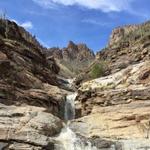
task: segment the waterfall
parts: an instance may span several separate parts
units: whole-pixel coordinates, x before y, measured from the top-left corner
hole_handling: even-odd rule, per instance
[[[73,93],[75,94],[68,95],[66,96],[65,111],[65,115],[64,113],[65,116],[64,117],[66,121],[70,120],[75,119],[75,99],[77,95],[77,93]]]
[[[59,142],[60,144],[61,142],[61,147],[57,148],[55,149],[62,150],[97,150],[97,148],[92,146],[90,142],[88,141],[86,141],[86,142],[79,138],[69,127],[69,123],[68,122],[62,130],[60,134],[55,140]],[[73,120],[71,119],[75,119],[75,99],[77,95],[77,93],[73,93],[73,94],[66,96],[65,112],[64,116],[66,121]]]
[[[73,93],[68,95],[67,94],[66,98],[64,114],[64,118],[67,123],[63,125],[65,126],[64,127],[61,132],[57,137],[55,137],[56,144],[55,146],[55,150],[98,150],[98,148],[97,148],[90,143],[91,142],[87,140],[80,137],[76,135],[76,133],[72,131],[69,127],[69,121],[75,119],[75,101],[77,94],[78,93]],[[120,149],[125,150],[149,150],[150,148],[150,144],[149,139],[142,140],[138,140],[139,139],[135,140],[122,140],[118,141],[121,145]],[[108,148],[104,149],[115,150],[119,148],[115,147],[117,146],[113,144],[111,147],[112,148]],[[71,80],[69,84],[71,87]]]

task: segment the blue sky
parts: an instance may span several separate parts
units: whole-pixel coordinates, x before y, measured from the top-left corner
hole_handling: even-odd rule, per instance
[[[112,29],[116,27],[128,24],[134,24],[141,23],[150,19],[150,0],[0,0],[0,11],[5,12],[10,19],[15,21],[19,24],[24,27],[30,32],[38,38],[38,39],[44,46],[49,47],[57,46],[61,47],[65,47],[70,39],[71,40],[77,43],[86,43],[89,47],[95,51],[97,51],[105,47],[109,39]]]

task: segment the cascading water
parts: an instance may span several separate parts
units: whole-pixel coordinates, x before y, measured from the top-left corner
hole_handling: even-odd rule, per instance
[[[69,121],[73,119],[75,119],[75,101],[77,94],[78,93],[74,93],[67,96],[66,97],[65,109],[64,118],[67,123],[63,126],[65,126],[62,130],[58,137],[55,138],[56,142],[58,142],[56,145],[55,149],[58,150],[98,150],[96,147],[92,146],[92,144],[88,141],[86,141],[77,136],[69,127]],[[122,145],[121,146],[120,148],[123,150],[150,150],[150,144],[149,139],[142,140],[138,140],[139,139],[135,140],[121,140],[118,142]],[[112,145],[110,149],[109,147],[109,150],[117,150],[116,146],[114,145]],[[72,80],[71,79],[68,83],[70,88],[71,86]]]
[[[77,93],[76,93],[66,96],[65,111],[65,112],[64,116],[65,115],[64,117],[66,121],[70,120],[75,119],[75,102],[74,102],[77,95]]]
[[[86,141],[87,142],[84,142],[70,129],[68,123],[69,125],[69,120],[75,119],[75,99],[77,95],[77,93],[76,93],[69,95],[66,97],[65,112],[64,116],[66,121],[68,121],[68,122],[65,126],[65,128],[63,128],[60,134],[56,139],[56,140],[60,142],[62,146],[62,147],[58,149],[63,150],[97,150],[97,148],[92,146],[90,142]]]
[[[75,133],[67,126],[68,127],[64,128],[58,138],[59,140],[60,141],[61,141],[63,148],[60,150],[64,149],[62,150],[97,150],[97,148],[96,147],[92,147],[91,143],[87,141],[86,143],[81,140],[81,139],[77,137]]]

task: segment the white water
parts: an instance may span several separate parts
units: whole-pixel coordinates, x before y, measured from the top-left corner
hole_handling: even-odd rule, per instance
[[[62,145],[64,150],[97,150],[97,148],[96,147],[92,147],[90,142],[86,142],[86,143],[81,140],[81,139],[77,137],[75,133],[74,133],[68,126],[64,128],[59,136],[60,137],[56,137],[58,138],[56,139],[60,141]]]
[[[77,137],[75,133],[70,129],[68,123],[62,130],[60,134],[56,139],[57,142],[58,140],[61,144],[62,148],[59,150],[97,150],[97,148],[92,146],[90,142],[86,141],[86,142],[81,140],[79,137]],[[75,99],[77,95],[77,93],[76,93],[69,95],[66,97],[65,112],[64,116],[66,121],[67,121],[71,120],[75,118]]]
[[[59,146],[55,148],[58,150],[99,150],[95,147],[93,147],[89,141],[86,141],[86,142],[81,139],[69,128],[69,126],[68,122],[62,130],[59,136],[54,139],[59,143]],[[138,140],[139,139],[135,140],[121,140],[117,142],[120,142],[122,146],[122,150],[150,150],[150,140],[148,139],[142,140],[144,139]],[[66,97],[65,110],[64,117],[66,121],[70,121],[69,120],[75,119],[75,98],[76,100],[77,93],[72,93],[74,94],[69,95]],[[113,144],[112,147],[108,149],[111,150],[116,150],[115,146]],[[73,80],[68,81],[71,88],[71,81]]]
[[[65,110],[65,115],[64,113],[65,116],[64,117],[66,121],[70,120],[75,119],[75,101],[77,94],[78,93],[74,93],[74,94],[69,95],[66,97]]]
[[[132,140],[134,139],[130,140],[124,140],[120,141],[122,144],[123,150],[150,150],[150,139],[140,139]]]

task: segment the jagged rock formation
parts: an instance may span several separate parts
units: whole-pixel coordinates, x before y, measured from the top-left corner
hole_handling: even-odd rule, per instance
[[[76,102],[77,119],[72,122],[71,126],[74,131],[83,135],[87,137],[99,137],[116,142],[122,143],[121,148],[127,150],[131,148],[136,149],[143,147],[150,146],[149,139],[150,135],[149,131],[150,125],[150,68],[150,62],[146,61],[133,65],[131,65],[127,68],[110,75],[85,82],[80,87],[78,96]],[[127,148],[122,148],[124,147],[129,147]]]
[[[97,55],[97,61],[103,61],[107,62],[108,67],[109,71],[105,76],[81,83],[76,101],[76,109],[77,119],[72,122],[71,126],[74,131],[81,134],[91,138],[98,137],[102,137],[108,140],[112,140],[121,144],[119,149],[127,150],[134,149],[146,149],[150,147],[150,143],[149,141],[150,135],[149,131],[150,127],[150,64],[149,38],[150,34],[150,23],[148,22],[141,25],[128,26],[114,30],[107,48],[101,51]]]
[[[15,22],[5,19],[1,19],[0,22],[0,34],[1,32],[0,36],[4,38],[10,39],[16,41],[18,41],[22,43],[27,46],[31,46],[38,47],[40,49],[45,49],[36,39],[36,37],[31,35],[31,34],[22,27],[17,25]]]
[[[83,81],[90,80],[91,78],[90,73],[92,69],[96,64],[101,65],[106,64],[103,71],[104,71],[101,75],[101,76],[105,76],[109,74],[114,73],[129,66],[130,65],[144,61],[149,60],[150,58],[150,23],[148,20],[148,22],[138,25],[131,25],[117,28],[113,30],[111,35],[107,46],[96,54],[96,59],[92,63],[86,70],[85,73],[80,74],[76,79],[76,84],[78,84]]]
[[[140,25],[128,26],[121,28],[115,29],[112,34],[108,45],[105,49],[98,53],[94,62],[95,57],[93,53],[86,45],[82,44],[75,45],[72,41],[65,49],[53,48],[47,52],[38,42],[35,38],[15,23],[8,20],[0,19],[0,79],[0,149],[29,150],[35,149],[37,150],[56,149],[56,145],[59,149],[63,149],[56,137],[64,126],[63,122],[65,109],[64,104],[66,101],[66,96],[69,92],[65,90],[61,83],[66,81],[59,76],[69,77],[74,76],[84,69],[87,69],[83,75],[83,81],[86,77],[85,74],[90,75],[92,66],[103,64],[101,72],[102,77],[81,83],[81,85],[78,90],[78,95],[75,102],[76,108],[76,119],[72,120],[69,127],[75,132],[79,138],[87,143],[87,138],[95,146],[99,149],[112,150],[126,150],[144,148],[150,148],[150,141],[149,143],[150,134],[150,62],[149,58],[150,22]],[[87,67],[92,62],[88,69]]]
[[[67,47],[62,49],[57,48],[53,48],[49,49],[47,56],[52,56],[56,59],[58,64],[60,68],[60,75],[64,76],[65,77],[73,77],[81,72],[88,67],[88,66],[95,58],[95,56],[93,52],[84,44],[77,44],[77,45],[71,41],[70,41]]]
[[[149,48],[150,44],[149,39],[150,41],[150,22],[147,22],[140,25],[133,25],[118,28],[114,29],[111,36],[107,47],[98,53],[97,54],[97,59],[106,61],[110,68],[111,72],[115,72],[120,69],[126,68],[128,65],[140,62],[141,61],[149,60],[150,58],[150,53]],[[110,52],[111,50],[111,54]]]
[[[4,147],[8,149],[25,149],[52,149],[51,145],[52,145],[49,138],[59,133],[62,127],[63,127],[62,122],[59,118],[63,118],[64,110],[64,106],[66,91],[60,87],[60,83],[58,82],[57,75],[59,71],[59,68],[56,64],[54,59],[52,58],[47,59],[44,51],[45,49],[38,43],[34,37],[33,37],[21,27],[20,27],[15,23],[8,20],[2,20],[1,18],[0,23],[0,88],[0,147]]]

